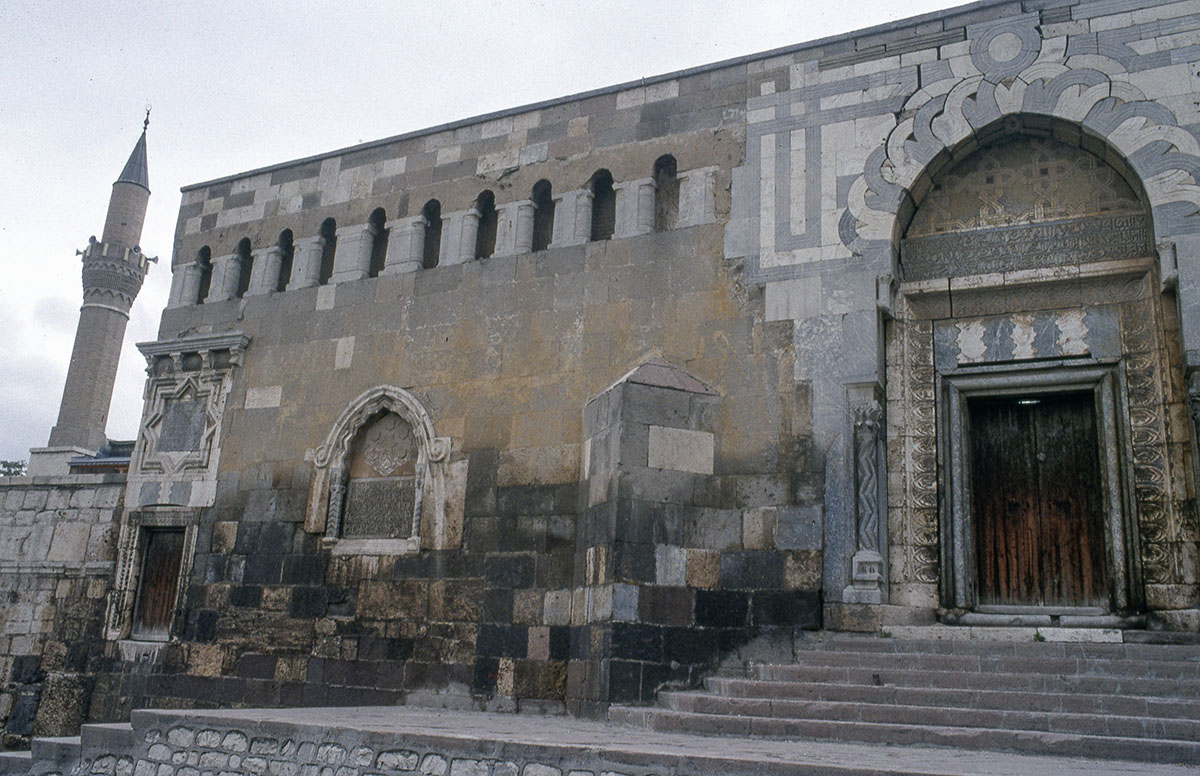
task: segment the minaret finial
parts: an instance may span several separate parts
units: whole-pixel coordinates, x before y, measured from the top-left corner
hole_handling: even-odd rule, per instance
[[[152,107],[149,103],[145,109],[145,114],[146,112],[143,128],[143,132],[147,131],[150,121],[150,114]]]

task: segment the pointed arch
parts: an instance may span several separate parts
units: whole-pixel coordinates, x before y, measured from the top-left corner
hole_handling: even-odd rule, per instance
[[[382,385],[363,392],[343,410],[323,443],[305,455],[315,468],[310,491],[305,527],[309,532],[324,534],[324,543],[339,553],[374,554],[404,554],[420,550],[423,523],[437,529],[445,523],[446,495],[446,471],[450,450],[450,439],[436,436],[432,417],[417,397],[401,387]],[[416,485],[410,537],[393,540],[348,540],[342,538],[342,519],[352,444],[359,432],[382,414],[395,413],[411,427],[417,448]]]
[[[995,136],[1012,131],[1013,125],[1052,126],[1056,135],[1100,156],[1146,193],[1156,242],[1200,230],[1200,141],[1180,127],[1171,110],[1148,99],[1136,86],[1093,67],[1087,58],[1080,59],[1084,67],[1049,62],[1012,62],[1004,86],[994,82],[1002,66],[988,59],[985,46],[971,52],[983,75],[964,78],[949,77],[923,86],[906,101],[902,119],[868,158],[863,174],[852,184],[839,228],[842,242],[856,254],[879,258],[895,247],[915,207],[928,189],[932,176]],[[995,26],[987,35],[1014,32],[1036,53],[1042,41],[1026,20],[1019,19]],[[1125,68],[1113,59],[1110,65],[1119,72]]]

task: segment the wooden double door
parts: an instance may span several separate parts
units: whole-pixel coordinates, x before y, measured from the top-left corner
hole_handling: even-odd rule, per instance
[[[973,397],[968,401],[972,520],[974,528],[977,603],[981,606],[1020,607],[1109,607],[1108,564],[1105,537],[1105,503],[1100,467],[1095,401],[1090,390],[1023,397]]]

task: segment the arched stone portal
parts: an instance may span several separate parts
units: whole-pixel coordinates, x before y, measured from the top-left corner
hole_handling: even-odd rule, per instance
[[[935,174],[903,233],[899,261],[900,284],[894,319],[887,322],[888,482],[891,602],[902,606],[937,609],[943,620],[963,622],[1116,623],[1156,608],[1176,608],[1170,593],[1177,576],[1171,538],[1184,529],[1188,439],[1174,298],[1161,284],[1148,205],[1135,176],[1090,151],[1078,132],[1012,115],[983,135],[992,139]]]

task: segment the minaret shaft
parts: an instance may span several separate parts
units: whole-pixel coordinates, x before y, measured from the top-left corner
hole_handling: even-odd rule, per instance
[[[50,434],[49,445],[77,447],[92,451],[98,450],[107,440],[105,432],[119,357],[128,317],[110,308],[86,305],[81,309],[80,317],[57,422]]]
[[[139,244],[149,196],[146,168],[146,136],[144,130],[120,177],[113,185],[102,241],[91,240],[82,252],[83,303],[57,422],[50,434],[49,447],[67,447],[95,451],[105,444],[108,413],[129,312],[145,278],[149,259],[141,253]]]

